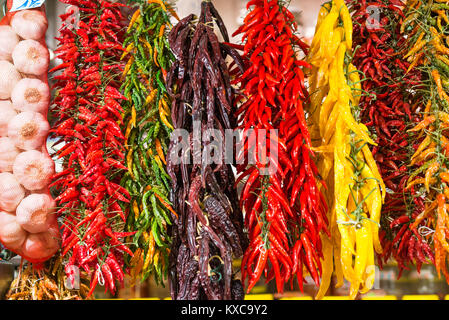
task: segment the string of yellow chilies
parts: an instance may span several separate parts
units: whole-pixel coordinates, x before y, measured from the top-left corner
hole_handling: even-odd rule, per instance
[[[354,300],[359,292],[365,293],[373,287],[375,275],[374,252],[382,253],[378,235],[381,209],[385,195],[385,187],[368,145],[375,144],[365,126],[357,121],[357,110],[360,97],[362,93],[358,71],[350,62],[352,51],[352,34],[353,26],[349,12],[343,0],[334,0],[323,5],[320,11],[315,34],[307,60],[313,67],[309,82],[311,101],[309,108],[310,116],[310,128],[315,150],[318,155],[318,169],[328,187],[321,190],[325,193],[329,206],[328,219],[330,224],[331,238],[322,235],[324,259],[323,266],[322,283],[315,299],[321,299],[328,290],[334,271],[337,279],[336,287],[342,286],[344,278],[351,283],[349,297]]]

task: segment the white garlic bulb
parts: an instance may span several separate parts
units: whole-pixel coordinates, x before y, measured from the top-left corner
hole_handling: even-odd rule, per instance
[[[37,41],[33,40],[24,40],[19,42],[13,51],[12,56],[14,64],[18,71],[24,73],[38,76],[42,75],[47,72],[49,64],[49,52],[47,48]]]
[[[17,156],[13,165],[13,172],[18,181],[27,189],[31,191],[44,189],[49,183],[51,178],[55,171],[55,164],[51,158],[41,152],[34,150],[21,153]]]
[[[14,141],[16,146],[21,149],[28,150],[36,149],[44,145],[49,129],[49,124],[42,114],[29,111],[20,113],[11,120],[8,127],[8,136]]]

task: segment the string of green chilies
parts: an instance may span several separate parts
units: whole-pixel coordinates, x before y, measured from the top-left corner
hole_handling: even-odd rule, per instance
[[[139,277],[143,282],[152,273],[156,282],[162,284],[168,273],[168,259],[171,241],[167,229],[176,216],[168,199],[170,187],[169,177],[165,168],[165,155],[168,149],[170,135],[173,129],[170,118],[170,103],[165,85],[165,76],[173,61],[174,57],[169,48],[167,34],[171,26],[170,21],[171,15],[176,15],[172,9],[172,5],[163,1],[141,0],[132,2],[136,10],[130,20],[124,45],[126,50],[121,60],[127,61],[124,69],[122,90],[128,99],[124,106],[124,128],[126,144],[126,166],[128,170],[120,182],[131,194],[131,205],[126,226],[127,231],[137,232],[129,239],[134,255],[126,264],[131,267],[131,275],[134,282]]]

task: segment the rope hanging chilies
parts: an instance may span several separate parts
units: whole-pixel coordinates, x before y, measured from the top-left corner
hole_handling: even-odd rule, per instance
[[[236,101],[234,91],[230,84],[229,68],[225,61],[228,56],[241,65],[240,57],[234,49],[225,43],[220,43],[214,31],[216,23],[224,40],[229,43],[228,35],[220,16],[211,1],[202,1],[201,6],[201,13],[198,19],[192,14],[181,20],[170,32],[168,39],[175,61],[167,76],[167,83],[172,99],[172,123],[177,132],[186,132],[183,142],[175,138],[171,138],[167,161],[167,171],[171,178],[171,200],[178,217],[173,226],[173,239],[170,255],[169,278],[172,300],[216,300],[243,299],[243,289],[240,281],[236,279],[232,267],[232,258],[240,258],[246,248],[246,236],[243,232],[243,218],[239,208],[232,166],[225,161],[225,152],[220,153],[218,160],[209,164],[207,157],[203,156],[209,145],[203,137],[198,139],[196,135],[217,130],[223,138],[227,129],[233,129],[235,125],[234,113]],[[176,158],[180,147],[184,142],[187,146],[183,153],[188,152],[194,160],[193,164]],[[198,153],[201,161],[197,161]]]
[[[243,190],[240,199],[240,207],[245,213],[245,224],[250,236],[250,244],[244,255],[242,262],[242,281],[249,277],[247,293],[253,288],[263,273],[268,281],[276,278],[277,292],[283,292],[284,284],[289,282],[292,287],[295,274],[301,291],[305,282],[303,273],[307,270],[318,286],[322,272],[321,259],[323,255],[320,233],[325,233],[325,237],[330,236],[326,214],[327,208],[323,194],[319,191],[322,186],[314,161],[310,136],[307,126],[303,105],[308,103],[308,95],[304,82],[304,70],[312,66],[297,57],[301,54],[307,53],[308,47],[296,34],[298,28],[293,15],[287,8],[287,4],[277,0],[252,0],[247,3],[248,12],[241,27],[233,35],[242,34],[243,45],[239,47],[242,51],[245,64],[245,72],[232,83],[240,85],[241,94],[239,98],[238,122],[244,133],[243,151],[238,160],[243,164],[237,164],[238,182],[243,181]],[[260,148],[266,148],[266,161],[257,157]],[[258,138],[261,130],[267,130],[268,135]],[[267,170],[265,163],[275,170]]]
[[[123,67],[119,62],[123,51],[122,44],[124,33],[123,17],[120,10],[121,4],[109,1],[71,0],[63,0],[64,3],[72,5],[65,14],[61,15],[62,25],[60,32],[58,48],[54,51],[63,62],[52,71],[62,71],[54,76],[56,93],[53,112],[58,119],[51,136],[57,140],[57,145],[64,143],[56,154],[62,163],[63,171],[54,175],[52,184],[59,195],[56,199],[59,207],[58,213],[62,218],[62,255],[68,259],[65,266],[68,277],[73,280],[73,266],[90,273],[91,278],[89,297],[98,283],[104,281],[105,289],[115,293],[120,282],[123,287],[124,273],[124,257],[132,253],[122,240],[130,233],[123,232],[127,213],[124,204],[129,203],[129,192],[118,184],[124,167],[124,137],[120,129],[123,111],[120,102],[127,99],[119,92],[119,79]]]
[[[384,250],[382,254],[378,254],[378,263],[381,268],[392,256],[396,261],[400,270],[398,277],[400,277],[404,268],[414,264],[419,272],[422,263],[428,263],[431,259],[426,258],[427,254],[424,247],[429,245],[419,233],[406,232],[418,214],[424,210],[424,199],[415,188],[405,190],[413,170],[409,169],[408,164],[421,140],[415,132],[406,131],[419,122],[419,104],[415,103],[416,97],[421,95],[420,88],[422,84],[419,71],[413,68],[412,61],[408,62],[404,57],[407,51],[406,36],[400,32],[401,24],[404,19],[402,0],[379,0],[368,5],[377,7],[378,20],[371,19],[367,24],[368,4],[348,0],[354,23],[354,46],[358,47],[353,62],[359,71],[364,73],[365,79],[362,83],[363,94],[360,101],[361,119],[376,138],[377,146],[372,147],[372,152],[386,185],[390,190],[387,194],[382,213],[380,239]],[[410,88],[419,89],[411,91]]]
[[[428,262],[427,256],[434,263],[439,277],[443,274],[449,284],[449,275],[447,264],[449,249],[448,241],[449,235],[449,217],[447,211],[449,201],[448,148],[449,137],[446,130],[449,123],[449,98],[446,87],[449,82],[449,51],[447,37],[447,27],[449,23],[447,16],[449,9],[449,4],[432,1],[415,0],[406,2],[405,19],[400,29],[407,38],[408,50],[404,55],[411,65],[410,70],[420,73],[422,84],[414,98],[414,103],[420,107],[420,122],[409,131],[416,134],[420,139],[416,146],[409,165],[413,173],[408,180],[406,189],[421,194],[423,199],[424,203],[410,219],[410,223],[403,232],[401,244],[415,238],[425,240],[421,243],[423,254],[419,259]]]
[[[129,239],[133,242],[131,249],[135,255],[128,261],[133,282],[139,277],[143,282],[152,273],[157,284],[162,284],[168,273],[168,262],[171,240],[168,229],[177,215],[169,201],[170,179],[166,171],[166,155],[172,130],[170,106],[171,102],[167,92],[166,81],[167,70],[171,67],[174,57],[170,50],[167,36],[172,26],[169,19],[173,16],[177,18],[172,4],[166,1],[133,1],[135,11],[131,17],[124,42],[125,50],[121,59],[126,62],[122,77],[123,81],[122,90],[128,100],[123,104],[124,112],[123,132],[125,132],[126,147],[126,172],[121,180],[121,185],[127,189],[131,196],[130,211],[126,225],[127,231],[136,231],[135,235]]]
[[[374,259],[374,249],[378,254],[382,252],[378,234],[382,205],[385,194],[385,187],[368,145],[375,144],[366,127],[360,121],[360,110],[359,106],[361,90],[360,78],[356,68],[352,64],[353,46],[352,39],[353,25],[349,11],[343,0],[334,0],[324,4],[320,11],[315,34],[307,60],[313,66],[309,89],[311,97],[310,111],[312,141],[317,141],[314,149],[319,155],[318,170],[327,183],[328,189],[324,191],[330,207],[327,218],[330,222],[331,240],[323,239],[324,258],[323,263],[323,278],[317,298],[322,298],[328,289],[334,269],[337,277],[337,287],[342,285],[344,277],[351,283],[350,296],[354,300],[359,291],[365,293],[373,287],[375,270]]]

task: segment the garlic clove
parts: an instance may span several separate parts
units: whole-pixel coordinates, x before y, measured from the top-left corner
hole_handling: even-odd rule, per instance
[[[11,99],[15,109],[20,111],[24,111],[43,112],[47,110],[50,100],[50,93],[49,86],[45,83],[38,79],[25,78],[20,80],[14,88],[11,94]]]
[[[48,22],[46,17],[41,11],[37,10],[23,10],[19,11],[12,17],[11,22],[12,29],[21,37],[25,39],[29,39],[38,40],[44,37],[48,27]]]
[[[4,25],[0,26],[0,60],[5,60],[12,61],[12,54],[13,50],[20,40],[15,31],[9,26]]]
[[[49,227],[55,216],[54,213],[55,203],[48,194],[31,194],[23,199],[19,205],[16,210],[16,214],[18,223],[22,226],[22,228],[31,233],[38,233],[42,232],[47,231]]]
[[[8,135],[15,143],[18,148],[26,150],[30,150],[38,148],[44,145],[49,129],[49,124],[42,114],[29,111],[21,112],[11,120],[8,126]]]
[[[19,72],[14,65],[9,62],[5,60],[1,60],[0,63],[0,99],[3,100],[11,98],[11,93],[13,89],[22,77]]]
[[[27,74],[38,75],[36,76],[42,75],[47,72],[49,64],[49,50],[40,43],[34,40],[24,40],[19,42],[13,51],[12,56],[14,64],[18,71]]]
[[[13,165],[13,172],[18,181],[27,189],[31,191],[43,189],[45,187],[50,183],[50,180],[55,171],[55,165],[50,157],[36,150],[32,150],[21,153],[17,156]]]
[[[6,211],[11,212],[15,211],[17,207],[25,195],[25,191],[18,181],[14,175],[10,173],[5,172],[0,174],[0,209]]]
[[[12,172],[14,162],[17,156],[20,152],[20,150],[16,148],[14,143],[10,138],[6,137],[2,137],[1,139],[0,137],[0,172]]]
[[[25,242],[27,238],[27,233],[20,225],[17,221],[16,215],[2,211],[0,211],[0,241],[11,250],[15,251],[20,252],[21,248]]]
[[[8,131],[8,125],[12,118],[17,115],[17,113],[14,109],[12,103],[8,100],[0,100],[0,136],[6,136]]]

